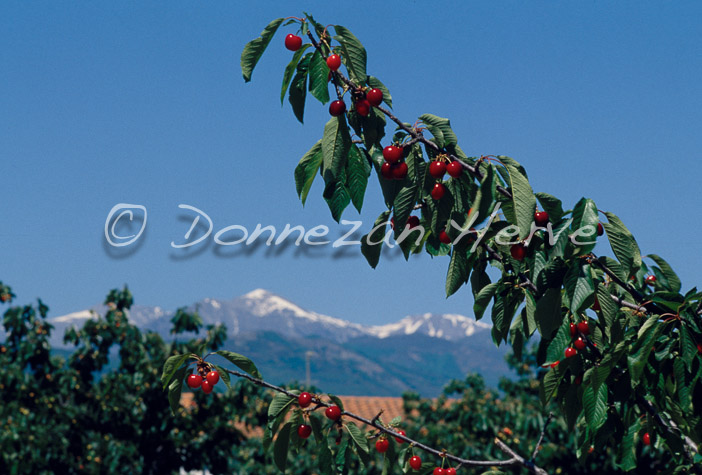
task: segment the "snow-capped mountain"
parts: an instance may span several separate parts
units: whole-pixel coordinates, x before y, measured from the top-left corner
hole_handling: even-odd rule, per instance
[[[456,341],[474,335],[475,333],[490,329],[490,325],[484,322],[479,322],[472,318],[456,314],[436,314],[426,313],[426,314],[414,316],[408,316],[395,323],[379,326],[373,326],[368,329],[369,333],[379,338],[386,338],[391,336],[402,335],[422,334],[451,341]]]
[[[231,300],[219,300],[206,298],[190,306],[188,310],[198,312],[206,324],[222,323],[226,326],[230,337],[265,331],[278,333],[289,338],[295,338],[316,336],[339,343],[360,337],[385,338],[403,335],[423,335],[451,341],[457,341],[489,329],[490,325],[462,315],[450,314],[430,314],[407,316],[395,323],[378,326],[365,326],[307,310],[290,301],[264,289],[257,289]],[[170,320],[175,311],[166,311],[159,307],[137,306],[130,310],[128,317],[137,326],[155,331],[166,336],[171,328]],[[62,336],[64,330],[71,325],[82,326],[85,320],[104,314],[106,307],[97,306],[92,309],[81,311],[50,319],[56,328],[54,335]]]

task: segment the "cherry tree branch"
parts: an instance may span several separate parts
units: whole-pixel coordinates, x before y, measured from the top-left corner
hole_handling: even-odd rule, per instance
[[[342,416],[353,419],[398,439],[402,440],[433,455],[450,460],[458,464],[477,467],[490,467],[497,466],[506,467],[520,465],[539,475],[547,475],[546,471],[534,465],[532,461],[527,460],[497,438],[495,440],[495,445],[511,458],[504,460],[477,460],[465,459],[436,449],[408,437],[380,424],[377,416],[371,420],[356,414],[343,410]],[[239,371],[222,368],[229,374],[241,378],[246,379],[259,386],[267,388],[296,399],[298,395],[286,389]],[[328,407],[332,405],[325,402],[314,396],[313,400],[316,404],[315,409],[322,407]],[[542,432],[537,448],[543,438]]]

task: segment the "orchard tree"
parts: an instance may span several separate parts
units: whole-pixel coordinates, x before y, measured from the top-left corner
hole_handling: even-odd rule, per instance
[[[320,138],[301,159],[294,174],[298,195],[304,204],[317,174],[324,182],[323,196],[336,222],[350,203],[360,212],[369,178],[379,183],[386,207],[362,239],[361,251],[373,269],[378,265],[382,248],[394,239],[408,260],[415,252],[447,257],[446,294],[451,295],[466,285],[473,294],[476,319],[490,312],[494,344],[510,343],[517,358],[522,358],[528,341],[537,339],[536,362],[545,369],[536,375],[542,405],[557,404],[576,440],[574,457],[584,461],[590,454],[614,449],[619,468],[633,471],[641,454],[654,450],[675,464],[677,472],[701,472],[702,406],[693,402],[702,400],[702,293],[695,288],[682,293],[680,279],[664,259],[656,254],[642,255],[634,237],[615,213],[599,210],[592,198],[583,198],[567,210],[556,196],[533,191],[523,165],[503,155],[468,156],[462,149],[448,119],[425,113],[410,124],[393,115],[391,91],[366,69],[367,52],[358,39],[343,25],[323,26],[308,15],[303,18],[275,19],[242,51],[241,63],[244,80],[250,81],[255,66],[281,25],[296,29],[285,37],[284,47],[294,52],[283,74],[281,102],[287,95],[295,117],[302,123],[308,94],[329,108],[330,117]],[[543,474],[535,461],[541,441],[536,442],[532,453],[519,454],[499,437],[492,441],[505,457],[483,460],[458,457],[459,448],[436,448],[398,432],[398,421],[369,420],[346,412],[337,397],[288,391],[263,381],[252,362],[237,354],[220,352],[245,372],[212,366],[196,354],[184,354],[167,360],[162,382],[176,401],[193,362],[201,378],[212,370],[242,377],[279,392],[269,407],[264,446],[272,445],[278,467],[285,471],[288,450],[297,448],[313,433],[320,473],[346,472],[352,456],[366,464],[374,451],[382,453],[387,472],[398,467],[409,473],[451,474],[457,467],[522,467]],[[597,242],[610,245],[613,256],[597,256],[592,252]],[[493,282],[487,272],[488,265],[497,270],[500,278]]]

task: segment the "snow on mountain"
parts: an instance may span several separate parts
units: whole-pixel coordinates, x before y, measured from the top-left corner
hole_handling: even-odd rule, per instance
[[[476,321],[472,318],[455,314],[426,314],[406,317],[395,323],[369,327],[307,310],[288,300],[264,289],[257,289],[232,300],[220,300],[205,298],[187,309],[199,313],[206,324],[225,323],[230,337],[264,331],[276,332],[288,337],[318,337],[341,343],[359,337],[389,338],[395,336],[419,334],[451,341],[459,340],[490,328],[489,324]],[[170,319],[175,312],[165,310],[159,307],[133,306],[128,315],[129,320],[140,327],[158,332],[164,336],[168,335],[171,326]],[[55,336],[61,338],[64,332],[70,325],[81,326],[86,319],[105,313],[105,306],[96,306],[95,308],[49,319],[56,327]]]
[[[414,316],[408,316],[395,323],[385,325],[369,327],[369,333],[379,338],[386,338],[399,335],[424,334],[433,337],[454,341],[471,336],[478,332],[491,329],[491,327],[488,323],[476,321],[475,319],[461,315],[455,314],[436,314],[426,313],[426,314]]]

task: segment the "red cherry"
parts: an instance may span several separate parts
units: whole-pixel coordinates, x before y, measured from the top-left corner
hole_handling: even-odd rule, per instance
[[[547,212],[546,211],[542,211],[540,212],[536,212],[534,213],[534,217],[535,223],[537,227],[546,227],[546,226],[549,222],[549,216]]]
[[[405,443],[405,441],[397,437],[395,437],[395,439],[399,445],[400,444]],[[397,430],[396,432],[401,435],[404,436],[406,436],[406,432],[403,430]]]
[[[596,295],[592,307],[592,309],[597,312],[601,311],[601,309],[599,301]]]
[[[698,344],[697,343],[697,348],[698,354],[701,354],[702,356],[702,343]]]
[[[206,375],[206,379],[213,387],[219,381],[220,377],[218,372],[216,371],[211,371]]]
[[[565,357],[568,358],[575,356],[577,354],[577,350],[574,348],[570,347],[565,350]]]
[[[586,321],[582,321],[577,324],[577,328],[580,333],[584,335],[588,335],[589,333],[589,325]]]
[[[310,405],[312,400],[312,396],[310,393],[306,392],[302,392],[298,397],[298,403],[301,408],[306,408]]]
[[[522,243],[518,243],[511,246],[510,251],[511,255],[514,259],[518,261],[522,261],[526,255],[526,248]]]
[[[298,426],[297,431],[298,436],[303,439],[307,439],[311,434],[312,430],[311,426],[304,424],[302,424]]]
[[[393,179],[393,175],[392,164],[388,162],[384,162],[382,166],[381,167],[381,175],[386,179]]]
[[[439,234],[439,241],[445,244],[449,244],[451,243],[451,239],[448,235],[443,229]]]
[[[581,351],[584,350],[586,346],[586,342],[584,341],[582,337],[579,337],[575,340],[574,345],[577,349]]]
[[[395,226],[394,217],[392,217],[390,221],[391,229],[393,229],[394,231]]]
[[[454,162],[449,163],[446,168],[447,173],[452,177],[456,178],[461,176],[463,168],[461,164],[456,161],[452,161]]]
[[[549,366],[552,368],[553,368],[557,367],[560,363],[560,361],[558,360],[556,361]]]
[[[370,114],[370,106],[371,108],[369,101],[365,99],[364,99],[357,101],[355,105],[356,112],[360,115],[366,117]]]
[[[440,161],[433,161],[430,163],[429,172],[433,178],[442,179],[446,171],[447,167],[445,163]]]
[[[445,474],[446,475],[456,475],[456,469],[452,467],[451,467],[444,470]]]
[[[293,34],[288,34],[285,38],[285,47],[289,50],[293,51],[297,51],[301,47],[302,43],[302,39],[298,36]]]
[[[655,275],[650,275],[646,277],[645,282],[650,286],[654,286],[657,279]]]
[[[402,163],[396,163],[392,170],[393,178],[397,180],[403,180],[407,175],[408,171],[408,167],[406,163],[404,162],[400,162]]]
[[[602,236],[604,233],[604,229],[602,224],[598,222],[596,232],[597,236]]]
[[[339,407],[334,405],[335,406],[330,406],[326,408],[325,412],[325,416],[331,420],[336,421],[340,419],[341,415],[341,411]]]
[[[439,200],[444,196],[446,190],[444,185],[441,183],[436,183],[433,188],[431,192],[431,195],[433,199],[438,201]]]
[[[383,94],[381,90],[376,88],[374,88],[367,92],[366,98],[369,102],[371,106],[378,106],[382,103],[383,99]]]
[[[445,471],[444,469],[440,467],[435,467],[433,471],[433,475],[445,475]]]
[[[409,461],[409,464],[411,468],[415,470],[419,470],[421,468],[422,462],[420,457],[418,456],[412,456]]]
[[[391,145],[384,147],[383,152],[384,159],[388,162],[393,163],[399,161],[402,157],[403,149],[394,145]]]
[[[329,107],[329,113],[333,116],[339,116],[345,113],[346,109],[345,103],[341,100],[336,100],[332,102],[331,103]]]
[[[574,382],[576,385],[580,385],[582,382],[582,375],[578,375],[574,381]]]
[[[577,327],[574,323],[570,323],[570,334],[571,338],[574,338],[577,332]]]
[[[647,431],[643,436],[643,444],[647,446],[649,446],[651,443],[651,438],[649,433]]]
[[[381,453],[385,453],[388,449],[390,444],[388,439],[382,438],[376,442],[375,447],[377,452]]]
[[[420,225],[420,221],[419,217],[415,216],[410,216],[408,219],[407,224],[410,229],[412,229]]]
[[[327,65],[331,71],[337,71],[341,65],[341,58],[338,54],[333,54],[328,57],[326,61]]]
[[[190,374],[187,379],[187,384],[190,388],[195,389],[200,387],[203,381],[203,378],[199,375],[194,374]]]
[[[202,391],[206,394],[207,394],[211,393],[214,387],[208,380],[204,380],[201,385]]]

